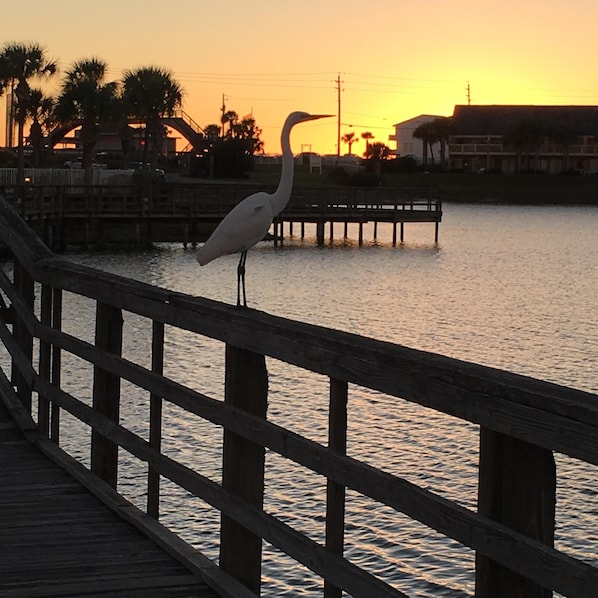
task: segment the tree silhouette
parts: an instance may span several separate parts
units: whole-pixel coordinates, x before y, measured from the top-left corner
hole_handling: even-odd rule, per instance
[[[365,140],[366,142],[366,148],[364,153],[364,157],[369,158],[370,140],[374,139],[374,135],[371,132],[367,131],[361,134],[361,138]]]
[[[350,132],[343,135],[342,138],[343,143],[347,144],[348,146],[348,154],[352,156],[352,145],[358,141],[356,137],[354,132]]]
[[[513,124],[503,138],[504,144],[513,148],[516,153],[517,159],[517,174],[522,171],[523,156],[527,156],[527,169],[530,169],[530,155],[535,154],[541,145],[547,133],[547,128],[545,124],[534,118],[526,118],[520,120]]]
[[[49,132],[54,121],[54,102],[52,98],[44,95],[41,89],[36,88],[32,88],[30,92],[30,98],[28,108],[28,115],[31,120],[29,135],[29,143],[33,150],[33,167],[39,167],[41,154],[43,149],[44,138]]]
[[[13,42],[7,42],[0,53],[0,93],[9,87],[13,102],[12,107],[17,125],[17,141],[18,145],[17,164],[17,182],[24,183],[24,126],[27,118],[31,89],[28,81],[33,78],[44,78],[55,74],[57,70],[57,63],[48,59],[45,51],[40,45],[33,43],[29,44]]]
[[[413,133],[413,137],[422,141],[422,162],[425,167],[428,162],[428,149],[429,147],[432,160],[432,164],[434,162],[433,145],[437,140],[437,130],[433,122],[434,121],[427,121],[418,126]]]
[[[105,82],[107,63],[97,58],[78,60],[70,67],[66,73],[55,108],[55,116],[58,122],[65,125],[81,122],[80,139],[82,143],[84,176],[85,184],[91,184],[93,175],[92,167],[95,149],[99,139],[100,126],[116,116],[117,82]]]
[[[130,116],[138,119],[145,124],[145,135],[143,151],[143,162],[150,164],[152,169],[156,168],[158,159],[165,133],[165,129],[162,123],[162,117],[172,117],[174,112],[181,107],[183,92],[181,86],[174,78],[170,71],[156,67],[150,66],[125,71],[123,78],[123,100]]]

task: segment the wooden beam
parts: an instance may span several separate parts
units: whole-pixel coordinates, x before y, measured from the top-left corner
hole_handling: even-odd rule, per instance
[[[335,554],[342,557],[344,549],[345,494],[345,486],[328,479],[327,484],[326,517],[326,548]],[[341,455],[346,455],[347,435],[347,412],[348,386],[345,381],[331,379],[330,384],[329,429],[329,449]],[[324,580],[324,598],[340,598],[343,590]]]
[[[161,449],[162,431],[162,397],[153,392],[150,395],[150,419],[149,442],[150,446],[158,451]],[[162,376],[163,371],[164,349],[164,323],[153,321],[152,328],[152,372]],[[159,519],[160,483],[160,476],[150,463],[148,471],[147,513],[155,519]]]
[[[103,303],[98,303],[96,315],[96,347],[110,354],[121,356],[122,348],[122,334],[123,320],[121,310]],[[119,422],[120,394],[120,377],[109,371],[94,365],[93,400],[93,408],[115,422]],[[118,459],[118,445],[104,437],[98,430],[92,429],[91,458],[91,470],[112,487],[116,489],[117,483]]]
[[[225,404],[237,407],[262,419],[266,419],[267,405],[268,378],[264,356],[226,344]],[[264,447],[242,438],[225,428],[224,435],[222,486],[260,508],[263,506],[265,454]],[[221,521],[220,566],[250,589],[259,595],[261,583],[261,562],[262,538],[248,530],[230,518],[223,515]]]
[[[531,538],[538,540],[552,548],[554,544],[556,493],[556,469],[552,452],[529,443],[481,427],[480,434],[480,455],[478,512],[483,515]],[[476,557],[476,598],[500,598],[506,596],[529,598],[552,598],[552,591],[478,553]]]

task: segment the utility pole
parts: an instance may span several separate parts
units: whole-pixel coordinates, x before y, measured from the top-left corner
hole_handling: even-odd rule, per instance
[[[470,83],[468,80],[466,89],[467,97],[467,105],[470,106],[471,104],[471,92]]]
[[[336,82],[337,98],[337,152],[337,156],[340,157],[340,151],[341,129],[341,93],[343,90],[341,86],[343,82],[341,81],[339,72]]]
[[[226,110],[225,99],[226,101],[225,95],[224,93],[222,94],[221,119],[222,128],[221,133],[221,134],[223,138],[225,134],[224,127],[225,126],[224,117]]]

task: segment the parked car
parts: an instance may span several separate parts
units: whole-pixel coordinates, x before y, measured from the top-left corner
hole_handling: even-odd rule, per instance
[[[78,157],[73,160],[69,160],[64,163],[64,168],[69,169],[83,169],[83,162],[82,157]],[[94,162],[92,164],[92,168],[99,169],[106,169],[108,165],[100,163]]]
[[[128,169],[135,170],[135,171],[140,170],[145,170],[150,171],[151,169],[148,163],[144,164],[143,162],[129,162],[128,165]],[[165,170],[157,168],[152,171],[159,175],[165,175]]]

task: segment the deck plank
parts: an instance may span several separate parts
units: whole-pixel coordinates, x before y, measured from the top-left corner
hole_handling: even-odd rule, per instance
[[[134,596],[176,598],[186,596],[216,598],[217,594],[202,581],[133,526],[119,517],[21,435],[0,400],[0,595],[4,598],[74,596],[83,596],[126,598]]]

